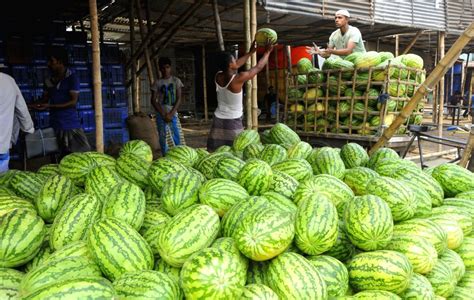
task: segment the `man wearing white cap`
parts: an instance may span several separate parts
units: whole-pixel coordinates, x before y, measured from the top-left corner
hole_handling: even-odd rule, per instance
[[[318,54],[325,58],[326,58],[333,54],[340,56],[343,58],[348,55],[354,52],[366,52],[361,33],[357,27],[349,25],[350,14],[347,10],[344,9],[336,11],[335,15],[335,24],[338,29],[331,34],[327,49],[321,50],[316,47],[307,47],[310,54]]]

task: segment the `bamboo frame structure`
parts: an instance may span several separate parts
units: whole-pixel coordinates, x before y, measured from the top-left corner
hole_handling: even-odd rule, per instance
[[[395,57],[399,56],[399,36],[397,33],[395,36]]]
[[[287,110],[288,104],[288,95],[289,81],[288,79],[290,75],[292,72],[291,50],[291,46],[290,45],[286,45],[285,48],[285,55],[287,63],[287,68],[285,78],[286,78],[285,83],[285,90],[287,91],[286,93],[284,107],[284,119],[285,121],[287,120],[288,112],[288,108]]]
[[[101,83],[100,58],[99,35],[98,28],[98,24],[97,5],[96,0],[89,0],[89,4],[91,27],[92,53],[92,69],[93,89],[94,101],[95,115],[96,131],[95,129],[96,137],[96,151],[102,153],[104,152],[103,129],[102,95]]]
[[[423,30],[419,30],[404,50],[402,54],[407,54],[415,44],[418,39],[423,33],[424,32]]]
[[[446,73],[449,68],[456,60],[460,52],[474,37],[474,21],[469,26],[456,41],[446,54],[440,61],[416,92],[415,94],[403,109],[399,115],[390,126],[382,135],[375,145],[370,149],[369,154],[372,154],[387,143],[399,127],[410,114],[411,112],[416,106],[421,98],[429,92],[433,87]]]
[[[134,60],[131,67],[131,77],[132,85],[131,87],[132,95],[133,113],[137,113],[140,112],[140,108],[137,91],[137,71],[136,73],[137,66],[137,62],[138,61]],[[134,1],[130,1],[129,19],[130,31],[130,48],[131,56],[133,57],[135,53],[135,28],[134,24],[135,12],[135,8]]]
[[[439,81],[439,90],[438,94],[439,98],[438,107],[439,108],[438,115],[438,136],[443,137],[444,110],[445,88],[444,74],[443,74]],[[440,31],[439,36],[439,50],[438,52],[440,61],[442,61],[445,55],[445,33]],[[440,143],[438,146],[438,151],[442,151],[442,146]],[[454,59],[453,64],[455,61]]]
[[[245,49],[250,49],[251,43],[252,42],[250,32],[250,0],[244,0],[244,15],[243,13],[244,21],[244,25],[245,45]],[[247,81],[245,84],[245,100],[244,100],[246,111],[246,128],[251,130],[252,126],[252,109],[251,86],[251,81]],[[247,60],[245,66],[245,70],[249,70],[251,66],[251,61]]]
[[[150,1],[152,0],[145,0],[146,12],[147,30],[147,34],[151,32],[153,30],[151,22],[151,14]],[[153,73],[157,75],[158,78],[159,71],[159,67],[158,62],[156,59],[152,60],[152,61],[154,69],[155,72]],[[156,47],[152,46],[151,49],[152,51],[156,50],[154,48]],[[171,0],[169,4],[172,4],[173,0],[172,2]],[[161,18],[160,21],[162,21]]]
[[[460,161],[459,160],[459,165],[463,167],[467,167],[468,162],[473,159],[472,154],[473,156],[474,146],[474,127],[471,127],[470,134],[467,142],[466,147],[463,152],[463,154]]]
[[[145,57],[147,69],[148,78],[150,86],[151,87],[154,82],[154,79],[153,66],[152,66],[149,54],[148,48],[147,46],[144,50]],[[142,14],[141,13],[140,0],[135,0],[135,5],[137,9],[137,14],[139,23],[139,27],[141,39],[145,38],[145,30],[143,22]]]
[[[206,65],[206,59],[205,46],[203,43],[202,48],[202,60],[203,88],[203,92],[204,112],[204,116],[205,122],[208,122],[208,113],[207,84]]]
[[[216,36],[218,41],[219,49],[222,51],[226,50],[225,49],[222,31],[222,28],[219,13],[217,0],[212,0],[212,4],[213,8],[215,21],[216,31]]]
[[[276,122],[278,123],[280,119],[279,108],[280,105],[279,100],[279,78],[278,59],[278,51],[277,47],[274,47],[273,52],[274,50],[274,60],[275,64],[274,68],[275,76],[275,85],[274,85],[276,96]]]
[[[258,94],[258,79],[256,75],[252,79],[252,91],[251,95],[252,103],[252,129],[258,129],[258,98],[257,100]],[[251,23],[250,29],[251,39],[254,39],[256,34],[257,28],[257,0],[250,0],[250,14],[251,12],[250,25]],[[257,64],[257,54],[258,53],[254,52],[251,57],[252,62],[251,65],[254,66]]]

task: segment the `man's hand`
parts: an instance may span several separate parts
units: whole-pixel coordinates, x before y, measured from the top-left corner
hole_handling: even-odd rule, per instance
[[[312,55],[319,54],[320,56],[321,50],[313,41],[313,47],[308,46],[306,47],[306,51],[309,55],[310,54]]]
[[[321,57],[325,58],[329,58],[331,55],[331,49],[324,49],[326,50],[321,50],[319,54]]]
[[[274,47],[274,44],[271,44],[269,40],[265,46],[265,52],[269,52],[268,53],[272,51]]]
[[[165,114],[164,118],[163,118],[166,123],[170,123],[172,121],[174,114],[173,114],[170,112],[169,112]]]
[[[255,52],[256,52],[257,48],[257,44],[256,40],[252,40],[254,41],[252,42],[249,50],[248,53],[251,54]]]
[[[33,108],[39,110],[45,110],[51,107],[50,106],[48,103],[38,103],[40,104],[36,104]]]

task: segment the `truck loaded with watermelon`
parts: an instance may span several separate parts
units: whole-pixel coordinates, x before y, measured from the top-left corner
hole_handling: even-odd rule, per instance
[[[166,156],[153,161],[150,146],[137,139],[126,143],[117,158],[96,152],[74,153],[63,158],[59,164],[45,165],[36,172],[12,170],[0,176],[0,299],[370,299],[472,299],[474,288],[474,174],[454,164],[445,164],[423,170],[410,161],[401,159],[393,149],[382,148],[370,156],[359,144],[349,143],[339,149],[329,147],[313,148],[286,125],[279,123],[261,134],[252,130],[244,130],[235,140],[233,146],[223,146],[213,153],[185,146],[173,147]]]
[[[355,135],[372,136],[378,134],[384,128],[389,126],[417,89],[425,79],[424,63],[422,58],[414,53],[406,54],[395,57],[391,52],[368,51],[364,53],[360,52],[353,53],[344,58],[333,55],[325,60],[321,69],[313,67],[313,63],[307,58],[302,58],[297,62],[295,74],[291,74],[288,78],[288,99],[286,107],[286,124],[300,132],[314,132],[329,135]],[[423,100],[397,133],[402,135],[406,133],[407,125],[412,124],[420,125],[423,119]]]

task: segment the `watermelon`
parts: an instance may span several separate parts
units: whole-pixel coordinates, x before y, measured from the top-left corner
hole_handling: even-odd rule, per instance
[[[346,266],[338,260],[332,257],[323,255],[317,256],[311,256],[307,257],[308,261],[316,268],[319,274],[326,284],[329,297],[338,297],[346,295],[349,287],[349,281],[348,272]]]
[[[282,253],[291,243],[295,234],[295,230],[294,219],[289,215],[281,211],[267,207],[259,210],[253,210],[248,212],[237,226],[232,237],[236,240],[237,245],[240,251],[247,257],[255,261],[261,261],[268,260]]]
[[[66,299],[70,300],[93,299],[114,299],[117,295],[111,283],[107,279],[99,277],[84,277],[80,278],[76,278],[51,284],[39,289],[33,293],[21,299],[35,300],[52,299]],[[79,290],[78,287],[82,287]]]
[[[369,162],[369,157],[367,153],[363,147],[356,143],[349,143],[344,145],[341,149],[340,155],[344,163],[345,167],[349,169],[356,167],[364,166]]]
[[[14,269],[6,268],[0,268],[0,299],[19,299],[19,289],[21,281],[24,275],[24,273]]]
[[[399,295],[404,299],[418,299],[435,300],[435,294],[432,286],[428,279],[420,274],[414,273],[410,281],[408,288],[402,293]]]
[[[96,262],[105,276],[113,281],[126,272],[137,271],[151,269],[153,266],[153,255],[150,247],[146,242],[132,227],[119,219],[111,218],[104,218],[92,225],[87,235],[88,246]]]
[[[255,144],[251,144],[246,147],[243,152],[243,159],[246,160],[250,159],[251,158],[257,158],[260,156],[260,152],[262,151],[264,147],[262,144],[256,143]]]
[[[199,158],[198,154],[195,149],[186,145],[177,145],[169,150],[166,154],[166,158],[176,161],[186,166],[190,167],[194,166],[197,162]]]
[[[247,274],[247,279],[246,283],[249,284],[263,284],[267,285],[266,274],[271,260],[265,261],[257,262],[250,260],[248,269]]]
[[[306,142],[302,141],[301,141],[291,145],[288,149],[287,154],[289,159],[296,158],[301,158],[306,159],[309,155],[312,149],[311,145]]]
[[[337,234],[338,218],[337,211],[335,206],[327,196],[315,194],[313,196],[304,199],[298,203],[298,207],[295,226],[295,242],[298,248],[305,253],[311,255],[318,255],[332,248],[337,240]]]
[[[409,53],[408,54],[404,54],[399,56],[399,57],[404,64],[408,67],[409,67],[417,69],[423,69],[424,65],[423,59],[418,55],[417,54]]]
[[[463,287],[456,286],[453,293],[452,294],[448,299],[458,299],[462,300],[467,299],[471,299],[472,297],[472,289],[467,288]]]
[[[474,223],[474,207],[472,204],[474,199],[467,199],[459,198],[455,197],[457,198],[446,198],[443,200],[443,204],[447,206],[456,207],[460,208],[461,209],[466,213],[468,213],[471,217],[471,218]]]
[[[168,176],[167,180],[165,180],[162,191],[162,202],[164,211],[173,216],[188,207],[189,207],[198,202],[198,193],[201,186],[201,179],[194,174],[183,170],[175,173]]]
[[[86,258],[92,262],[93,258],[91,251],[89,249],[86,241],[80,240],[82,241],[76,241],[69,244],[60,249],[53,252],[44,262],[55,261],[60,261],[66,258],[79,257]]]
[[[434,246],[439,256],[441,254],[447,249],[447,235],[445,231],[443,231],[441,227],[432,221],[425,219],[412,219],[396,224],[394,227],[394,234],[406,234],[412,236],[418,236],[424,238],[434,245]]]
[[[244,151],[244,150],[248,145],[253,144],[259,144],[260,142],[260,137],[257,131],[248,129],[244,130],[238,134],[235,138],[233,142],[233,146],[232,146],[235,151]]]
[[[72,242],[85,239],[88,228],[99,219],[102,208],[102,202],[95,197],[84,193],[71,197],[68,201],[58,213],[54,221],[50,231],[50,235],[49,244],[52,249],[57,250]]]
[[[221,159],[225,157],[234,157],[233,153],[227,152],[218,152],[210,155],[204,158],[196,164],[195,168],[203,174],[204,174],[207,179],[211,179],[214,178],[214,174],[216,167],[220,160]]]
[[[276,144],[282,145],[289,144],[287,145],[292,145],[301,141],[300,137],[291,128],[286,125],[282,123],[276,123],[270,130],[270,136],[272,141]]]
[[[167,275],[176,282],[179,283],[180,273],[181,268],[174,267],[166,263],[165,261],[161,259],[157,259],[155,262],[154,270],[163,273]]]
[[[467,211],[462,208],[455,206],[444,205],[440,207],[433,208],[431,218],[434,219],[440,219],[440,218],[444,219],[453,220],[458,222],[463,231],[464,235],[468,235],[471,233],[473,225],[472,222],[471,214]]]
[[[355,59],[354,64],[357,68],[366,68],[373,67],[377,65],[381,62],[381,57],[379,53],[375,51],[368,51],[364,53],[363,53]]]
[[[179,299],[182,297],[180,289],[177,282],[165,274],[157,271],[149,270],[144,270],[142,271],[125,273],[112,283],[117,294],[120,299]]]
[[[459,288],[460,287],[464,287],[472,289],[474,289],[474,271],[465,271],[464,275],[458,283]]]
[[[329,150],[324,150],[319,152],[312,162],[310,161],[314,174],[326,174],[331,175],[339,179],[343,179],[345,171],[345,166],[344,162],[338,152],[333,149]]]
[[[146,230],[146,232],[142,234],[143,237],[150,247],[152,252],[155,257],[159,257],[159,250],[158,241],[159,243],[158,237],[160,233],[163,229],[166,224],[166,221],[162,221],[164,222],[154,225]]]
[[[415,199],[415,203],[417,203],[417,205],[414,216],[415,218],[420,217],[427,217],[431,215],[432,211],[432,205],[431,198],[427,191],[422,187],[410,181],[402,180],[403,185],[406,187],[411,189],[414,195]]]
[[[457,221],[446,218],[440,217],[429,217],[428,219],[432,221],[446,234],[447,238],[447,249],[456,249],[462,244],[464,236],[462,229]]]
[[[135,184],[128,182],[124,182],[116,185],[110,192],[105,201],[102,213],[102,217],[112,217],[120,220],[131,226],[138,231],[142,225],[145,211],[146,200],[143,191]]]
[[[297,67],[298,73],[303,74],[305,74],[309,72],[313,67],[311,60],[305,57],[302,58],[297,61]]]
[[[59,169],[62,175],[69,177],[76,185],[83,186],[86,178],[90,171],[96,167],[97,165],[93,158],[83,153],[76,152],[69,154],[62,158],[59,164]]]
[[[276,209],[286,213],[290,215],[291,218],[295,218],[297,213],[297,207],[295,203],[290,199],[277,192],[270,191],[265,193],[262,196],[266,199],[267,199],[270,206]]]
[[[45,175],[41,175],[28,171],[18,171],[20,172],[15,172],[13,176],[10,181],[11,190],[18,196],[23,198],[34,202],[37,196],[44,184],[45,179]]]
[[[154,226],[164,223],[171,219],[171,218],[168,214],[163,211],[162,211],[160,206],[151,204],[147,204],[143,220],[143,223],[140,229],[140,234],[144,235],[148,229],[149,229]]]
[[[146,160],[142,158],[132,154],[125,154],[120,156],[117,160],[116,165],[116,170],[119,175],[134,184],[141,188],[145,188],[148,183],[148,171],[151,164]]]
[[[236,203],[249,197],[247,190],[235,182],[227,179],[217,178],[208,181],[201,186],[199,190],[199,201],[203,204],[209,205],[211,207],[215,210],[217,214],[221,217]]]
[[[16,174],[21,173],[21,171],[14,169],[10,169],[0,174],[0,186],[7,188],[11,188],[11,181]]]
[[[474,189],[474,175],[468,170],[456,164],[447,163],[438,166],[433,169],[432,175],[434,179],[440,183],[447,197],[453,197],[457,194],[469,191]]]
[[[227,152],[232,153],[232,147],[228,145],[222,145],[218,147],[214,152],[215,153],[223,152]]]
[[[367,167],[374,169],[379,161],[385,158],[399,158],[399,156],[396,151],[390,148],[380,148],[370,156],[369,160],[367,164]]]
[[[427,240],[423,238],[418,236],[399,233],[393,234],[393,236],[389,244],[384,248],[387,250],[393,250],[401,253],[405,255],[411,263],[413,267],[414,272],[422,274],[425,274],[431,271],[438,260],[438,255],[434,246]]]
[[[299,182],[292,176],[285,173],[279,171],[273,170],[272,175],[270,186],[268,192],[275,192],[290,199],[293,199],[293,196],[299,184]]]
[[[181,271],[180,284],[187,299],[239,299],[240,295],[242,294],[246,279],[246,270],[232,254],[224,250],[213,248],[207,248],[197,253],[184,263]]]
[[[138,156],[151,163],[153,159],[153,153],[152,149],[145,141],[141,140],[130,140],[124,144],[120,150],[119,155],[121,156],[126,154],[130,154]]]
[[[302,159],[288,159],[272,166],[272,171],[279,171],[291,176],[299,182],[303,181],[310,177],[313,173],[311,166],[306,160]]]
[[[347,235],[353,244],[359,248],[367,251],[384,249],[391,240],[393,231],[393,219],[388,205],[379,197],[372,195],[356,196],[347,205],[343,217],[345,229]]]
[[[107,154],[101,153],[94,151],[89,151],[87,152],[83,152],[83,155],[87,156],[92,159],[95,164],[97,167],[104,166],[113,166],[116,164],[116,160],[111,156]]]
[[[270,205],[265,197],[261,197],[254,196],[239,202],[235,204],[226,212],[222,218],[221,229],[222,227],[222,236],[227,237],[233,237],[237,227],[241,222],[241,220],[245,215],[251,211],[261,209]]]
[[[275,44],[277,41],[277,35],[276,31],[270,28],[262,28],[258,29],[255,35],[255,40],[258,46],[264,46],[268,44]]]
[[[18,197],[16,196],[4,195],[6,196],[0,196],[0,217],[5,214],[15,209],[23,209],[28,210],[34,213],[36,213],[36,209],[34,205],[29,201]]]
[[[259,158],[260,159],[266,162],[271,166],[275,164],[279,163],[287,159],[287,153],[286,149],[279,145],[275,144],[269,144],[264,146],[264,147],[260,153]]]
[[[172,266],[177,267],[181,267],[186,260],[193,254],[210,245],[216,237],[219,231],[219,216],[210,206],[197,204],[189,207],[181,211],[163,226],[162,230],[159,231],[157,239],[157,248],[162,259]]]
[[[380,290],[366,290],[355,294],[353,296],[354,299],[370,300],[374,299],[381,300],[400,300],[401,298],[397,295],[391,292]]]
[[[378,251],[367,252],[358,254],[353,257],[348,265],[349,278],[351,286],[357,290],[381,290],[396,293],[402,293],[409,285],[413,272],[412,266],[406,256],[395,251],[387,250],[376,250]]]
[[[161,194],[165,180],[167,177],[167,175],[181,171],[187,170],[185,166],[175,161],[165,158],[161,158],[154,161],[149,169],[149,183],[154,189],[158,194]]]
[[[25,265],[24,266],[24,272],[29,272],[41,264],[50,257],[54,250],[50,248],[48,242],[44,242],[36,256]]]
[[[261,160],[257,159],[249,159],[246,163],[237,176],[237,182],[247,190],[249,194],[254,196],[258,196],[264,193],[269,189],[271,182],[272,174],[272,170],[270,166],[265,162]]]
[[[57,164],[46,164],[44,165],[43,165],[38,169],[36,173],[38,174],[42,174],[48,176],[48,177],[52,175],[58,175],[60,174],[59,165]]]
[[[32,211],[23,209],[16,209],[7,213],[0,217],[0,267],[17,267],[31,260],[39,251],[43,241],[44,235],[44,221]]]
[[[53,175],[48,178],[39,192],[35,202],[39,214],[47,223],[52,223],[57,213],[62,207],[67,199],[73,192],[73,182],[68,178],[64,176],[60,175]]]
[[[343,180],[345,184],[351,188],[355,195],[363,195],[367,194],[366,189],[367,184],[372,178],[380,176],[376,172],[368,168],[364,167],[354,167],[356,168],[346,169]]]
[[[354,245],[351,242],[346,233],[344,229],[344,224],[341,220],[338,223],[338,229],[337,238],[335,243],[333,247],[324,253],[322,254],[336,258],[340,261],[344,262],[350,259],[354,254],[356,250]]]
[[[450,267],[453,274],[456,282],[457,282],[463,277],[465,273],[465,269],[466,269],[463,261],[460,255],[454,251],[450,249],[447,249],[441,256],[440,254],[439,260],[444,262]]]
[[[244,287],[244,289],[242,295],[241,294],[240,299],[245,300],[254,300],[258,299],[265,300],[278,300],[279,298],[277,294],[270,288],[267,286],[263,284],[249,284]]]
[[[456,195],[456,198],[458,198],[474,200],[474,190],[469,190],[471,191],[462,192]]]
[[[102,166],[94,169],[88,174],[85,183],[85,192],[94,196],[103,202],[105,202],[106,198],[109,194],[112,188],[117,184],[124,181],[124,178],[121,177],[117,171],[116,167],[112,166]]]
[[[235,258],[240,261],[240,262],[244,267],[246,271],[248,269],[249,261],[239,250],[236,242],[233,238],[227,237],[224,237],[217,239],[212,243],[211,247],[226,251],[234,255]]]
[[[433,269],[428,273],[424,275],[430,282],[435,292],[435,294],[446,298],[450,296],[454,291],[455,285],[456,287],[456,282],[455,277],[449,265],[442,260],[438,260]]]
[[[465,237],[463,243],[459,248],[455,249],[455,250],[461,257],[467,270],[474,271],[474,237]]]
[[[238,174],[245,164],[245,162],[239,158],[233,156],[231,157],[223,157],[218,160],[218,162],[215,167],[214,172],[214,178],[222,178],[234,181],[237,179]]]

